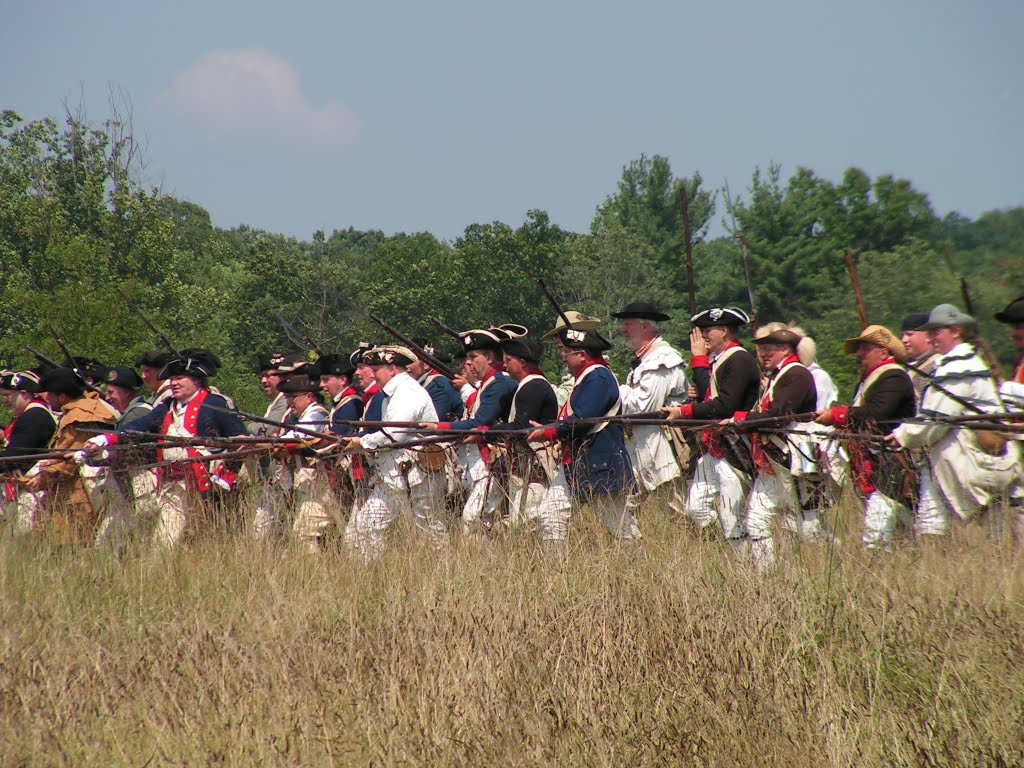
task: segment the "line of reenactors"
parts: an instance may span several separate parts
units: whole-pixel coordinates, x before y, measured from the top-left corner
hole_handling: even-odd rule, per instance
[[[863,544],[873,548],[890,546],[902,515],[920,535],[945,535],[955,521],[974,521],[999,504],[1024,521],[1024,472],[1016,429],[997,420],[1024,405],[1024,296],[995,316],[1007,325],[1022,356],[1010,381],[998,382],[972,345],[975,319],[946,304],[904,319],[901,338],[882,326],[870,326],[844,344],[863,374],[849,405],[841,406],[829,375],[814,361],[814,341],[800,329],[777,322],[759,328],[752,339],[756,354],[741,346],[739,332],[750,320],[740,308],[709,308],[691,317],[690,362],[664,339],[659,325],[670,317],[649,302],[634,302],[613,314],[633,360],[621,385],[603,355],[612,345],[598,330],[601,321],[578,312],[563,312],[540,340],[513,322],[460,332],[457,371],[444,351],[424,339],[392,344],[362,344],[349,355],[325,354],[312,362],[299,355],[268,353],[259,359],[260,384],[270,401],[263,417],[240,413],[230,399],[210,385],[221,361],[206,349],[144,353],[131,368],[101,369],[87,361],[30,371],[2,371],[0,393],[14,418],[3,432],[2,473],[5,517],[17,533],[48,530],[62,540],[120,545],[140,536],[161,547],[175,547],[195,523],[231,508],[238,487],[254,486],[255,511],[244,527],[258,538],[288,533],[314,551],[336,534],[365,561],[381,556],[391,524],[406,514],[421,537],[442,548],[457,529],[464,538],[478,538],[503,527],[532,526],[547,548],[563,549],[574,512],[586,505],[618,542],[639,543],[638,510],[659,508],[730,544],[738,555],[765,569],[775,562],[779,529],[808,541],[833,541],[824,512],[835,505],[849,479],[864,502]],[[567,374],[556,387],[540,371],[546,341],[553,345]]]

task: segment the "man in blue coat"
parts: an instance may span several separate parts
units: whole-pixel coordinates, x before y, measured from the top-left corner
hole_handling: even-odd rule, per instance
[[[546,544],[566,542],[573,504],[590,503],[610,533],[617,541],[632,542],[641,538],[633,512],[626,507],[627,496],[634,490],[632,468],[625,444],[622,425],[604,419],[621,414],[621,402],[618,382],[601,355],[612,345],[595,331],[568,327],[558,333],[556,343],[560,356],[574,379],[574,385],[568,401],[561,407],[556,425],[538,428],[527,438],[532,442],[559,441],[563,449],[562,465],[540,505],[541,537]]]
[[[171,397],[140,418],[121,426],[116,432],[100,435],[88,441],[85,454],[96,454],[106,447],[125,442],[150,441],[153,433],[178,438],[246,436],[248,432],[238,415],[228,411],[225,398],[210,391],[208,381],[220,367],[220,360],[210,352],[200,349],[185,349],[180,355],[169,360],[160,373],[160,378],[169,380]],[[190,517],[202,508],[213,490],[229,491],[233,488],[240,462],[218,462],[205,459],[215,451],[204,446],[182,445],[176,440],[157,452],[158,462],[171,462],[157,468],[157,493],[153,501],[158,510],[158,518],[153,538],[157,545],[168,548],[176,546],[184,536]]]

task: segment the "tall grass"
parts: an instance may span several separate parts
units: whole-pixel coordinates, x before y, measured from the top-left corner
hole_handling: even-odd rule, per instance
[[[256,764],[569,765],[678,764],[716,766],[1023,765],[1024,761],[1024,577],[1017,551],[974,530],[936,545],[873,555],[856,547],[856,530],[841,531],[846,544],[841,550],[806,547],[787,553],[779,570],[764,578],[737,564],[717,542],[703,541],[656,510],[647,509],[643,550],[617,549],[586,514],[575,521],[571,548],[564,558],[545,554],[527,533],[459,543],[440,553],[420,546],[402,529],[382,561],[364,567],[338,548],[315,557],[283,542],[262,545],[235,537],[201,536],[167,557],[133,549],[122,555],[8,539],[1,552],[2,632],[0,639],[0,765],[252,765]]]

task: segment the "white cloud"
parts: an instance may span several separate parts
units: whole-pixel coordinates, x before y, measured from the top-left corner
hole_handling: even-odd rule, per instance
[[[358,119],[341,102],[331,101],[320,107],[310,104],[302,91],[297,73],[287,61],[262,49],[212,50],[176,74],[168,89],[158,98],[157,107],[183,118],[207,134],[233,140],[247,140],[265,144],[288,143],[301,151],[332,152],[353,144],[361,128]]]

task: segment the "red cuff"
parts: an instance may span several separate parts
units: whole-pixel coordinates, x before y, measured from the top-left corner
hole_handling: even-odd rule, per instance
[[[487,425],[480,425],[476,427],[474,427],[473,431],[477,431],[484,432],[489,430],[489,426]]]
[[[745,411],[738,411],[733,414],[732,420],[736,422],[743,422],[747,420],[749,412]]]
[[[693,404],[685,404],[680,407],[680,419],[693,419]]]
[[[440,430],[451,430],[451,422],[438,422],[436,428]]]
[[[698,368],[710,368],[710,358],[706,355],[696,355],[691,358],[691,367],[695,369]]]
[[[834,426],[845,427],[848,422],[848,415],[849,407],[845,406],[834,406],[830,411]]]
[[[119,441],[119,435],[115,433],[109,433],[104,435],[107,440],[107,447],[118,445]]]
[[[553,427],[548,428],[544,429],[544,434],[545,440],[554,442],[558,439],[557,432],[557,428]]]

